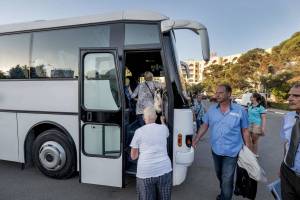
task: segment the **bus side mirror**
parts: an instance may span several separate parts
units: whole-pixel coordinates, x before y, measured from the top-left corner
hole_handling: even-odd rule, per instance
[[[198,35],[200,36],[201,42],[202,52],[203,58],[205,61],[209,61],[210,59],[210,50],[209,39],[207,29],[201,29],[197,31]]]

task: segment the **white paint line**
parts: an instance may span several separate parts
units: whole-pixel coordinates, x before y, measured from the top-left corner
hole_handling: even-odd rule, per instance
[[[282,114],[282,115],[286,113],[280,112],[275,111],[276,114]]]

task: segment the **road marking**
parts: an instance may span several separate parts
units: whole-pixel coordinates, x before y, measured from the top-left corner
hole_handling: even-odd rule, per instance
[[[283,115],[287,113],[285,112],[283,112],[271,110],[267,110],[267,112],[272,113]]]
[[[276,114],[282,114],[282,115],[286,113],[275,111]]]

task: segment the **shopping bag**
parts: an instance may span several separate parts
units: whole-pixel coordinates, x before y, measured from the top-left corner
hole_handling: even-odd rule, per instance
[[[239,166],[247,171],[249,176],[256,181],[267,182],[267,178],[266,177],[265,172],[261,166],[260,166],[254,153],[245,145],[244,145],[242,149],[240,151],[238,157],[238,164]]]
[[[255,199],[257,191],[257,181],[248,176],[248,172],[244,169],[238,166],[237,165],[236,176],[236,180],[235,185],[234,194],[238,196],[240,195],[246,198],[253,200]]]

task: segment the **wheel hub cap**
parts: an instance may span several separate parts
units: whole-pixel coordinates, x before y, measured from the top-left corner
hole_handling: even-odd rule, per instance
[[[48,141],[41,146],[39,152],[39,159],[44,168],[45,168],[52,171],[56,171],[60,169],[65,165],[66,161],[66,155],[65,151],[62,146],[58,143],[54,141]]]

